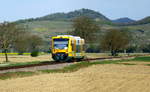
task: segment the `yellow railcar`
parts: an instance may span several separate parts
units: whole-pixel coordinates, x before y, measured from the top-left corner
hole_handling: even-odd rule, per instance
[[[51,45],[52,49],[52,58],[56,61],[70,61],[74,59],[79,59],[77,60],[83,59],[85,55],[84,48],[84,43],[85,45],[84,39],[81,38],[77,36],[65,35],[57,35],[59,36],[52,37],[52,47]]]

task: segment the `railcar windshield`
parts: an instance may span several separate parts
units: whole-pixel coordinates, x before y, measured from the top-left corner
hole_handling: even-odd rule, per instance
[[[67,49],[68,47],[68,43],[69,39],[54,39],[54,49]]]

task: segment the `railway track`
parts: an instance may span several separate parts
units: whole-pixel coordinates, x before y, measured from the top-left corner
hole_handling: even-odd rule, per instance
[[[25,71],[34,71],[38,70],[51,69],[59,69],[64,67],[68,65],[74,64],[74,62],[61,62],[49,61],[45,61],[47,62],[42,62],[37,64],[23,65],[18,66],[14,66],[0,67],[0,73],[12,72]],[[100,58],[87,58],[80,61],[83,61],[88,62],[92,62],[94,60],[104,60],[119,59],[127,58],[131,58],[134,56],[130,56],[126,57],[114,57]]]

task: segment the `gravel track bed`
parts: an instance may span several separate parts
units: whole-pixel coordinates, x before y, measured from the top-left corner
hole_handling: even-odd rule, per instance
[[[47,65],[39,66],[31,67],[23,68],[15,69],[1,70],[0,73],[12,72],[16,72],[27,71],[31,71],[31,72],[39,70],[53,69],[60,69],[66,66],[73,64],[74,63],[61,63],[61,64]]]
[[[29,67],[24,68],[12,69],[4,70],[0,70],[0,75],[2,73],[13,72],[17,72],[26,71],[27,72],[28,71],[33,72],[38,70],[42,70],[53,69],[61,69],[72,64],[78,63],[76,62],[72,62],[70,63],[62,63],[58,64],[46,65],[39,66]],[[121,60],[128,59],[132,59],[135,57],[124,57],[120,58],[116,58],[108,59],[94,60],[90,60],[87,62],[96,62],[108,60]]]

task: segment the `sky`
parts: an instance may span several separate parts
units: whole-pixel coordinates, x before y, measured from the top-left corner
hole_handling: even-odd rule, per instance
[[[32,18],[41,17],[52,13],[61,12],[67,12],[83,8],[91,9],[97,11],[101,13],[110,19],[115,19],[123,17],[127,17],[131,18],[135,20],[138,20],[150,15],[150,0],[0,0],[0,22],[7,21],[15,21],[21,19]]]

